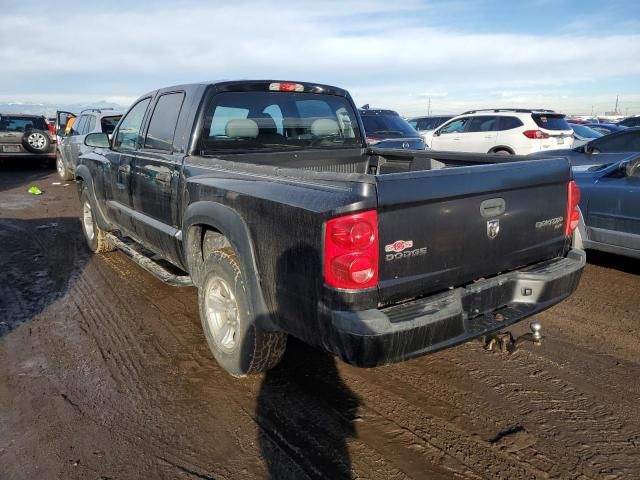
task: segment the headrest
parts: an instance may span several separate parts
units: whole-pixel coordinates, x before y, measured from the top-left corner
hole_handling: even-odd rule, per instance
[[[310,127],[311,133],[315,136],[327,136],[338,135],[340,132],[338,122],[334,120],[325,118],[321,118],[316,120],[312,122]]]
[[[225,129],[225,133],[228,137],[233,138],[253,138],[257,137],[258,133],[258,127],[257,123],[253,120],[249,119],[234,119],[227,122]]]

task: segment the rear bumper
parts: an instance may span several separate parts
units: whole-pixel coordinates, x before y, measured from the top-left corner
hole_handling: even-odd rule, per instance
[[[375,309],[360,311],[332,311],[330,349],[348,363],[362,367],[371,367],[383,364],[398,362],[446,348],[494,332],[546,309],[568,297],[577,288],[586,260],[585,251],[572,249],[565,258],[557,258],[433,296],[382,309]]]

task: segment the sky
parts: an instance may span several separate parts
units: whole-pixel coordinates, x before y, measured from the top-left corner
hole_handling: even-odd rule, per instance
[[[572,114],[602,113],[613,109],[618,95],[620,113],[640,114],[640,0],[599,0],[450,0],[379,0],[267,1],[249,0],[221,1],[141,0],[134,2],[68,0],[62,3],[27,0],[0,0],[0,102],[68,103],[106,101],[127,105],[147,91],[175,84],[218,79],[272,79],[310,81],[348,88],[358,105],[395,109],[405,116],[426,114],[430,100],[432,113],[456,113],[470,108],[507,107],[550,108]]]

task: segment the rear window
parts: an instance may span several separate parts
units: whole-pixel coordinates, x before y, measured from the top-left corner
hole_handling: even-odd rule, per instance
[[[7,132],[24,132],[28,130],[36,129],[45,131],[49,130],[43,117],[33,117],[14,115],[2,115],[0,118],[0,131]]]
[[[103,117],[101,120],[101,124],[102,132],[108,135],[111,135],[115,129],[116,126],[122,116],[122,115]]]
[[[594,129],[577,124],[571,124],[570,126],[576,134],[582,137],[587,138],[598,138],[602,136],[602,133],[595,130]]]
[[[292,149],[315,149],[359,147],[361,142],[358,127],[357,118],[347,99],[339,96],[284,92],[223,92],[212,97],[205,112],[205,119],[199,145],[203,155],[219,152],[237,153],[257,150],[272,151]]]
[[[564,115],[560,114],[532,114],[532,118],[539,127],[549,130],[554,130],[558,131],[563,130],[571,130],[570,126],[566,120]]]
[[[416,131],[407,121],[396,115],[390,114],[381,114],[379,115],[363,115],[362,119],[367,136],[379,138],[391,138],[414,137],[420,136]]]

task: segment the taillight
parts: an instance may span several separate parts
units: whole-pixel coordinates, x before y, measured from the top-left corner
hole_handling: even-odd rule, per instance
[[[534,139],[544,139],[549,138],[548,134],[540,130],[528,130],[523,132],[523,133],[527,138]]]
[[[303,92],[305,87],[301,84],[286,82],[274,82],[269,85],[269,91],[294,92]]]
[[[372,210],[331,219],[326,224],[324,243],[324,274],[326,284],[331,287],[347,289],[362,289],[376,287],[378,280],[378,231],[377,214],[376,210]]]
[[[572,234],[577,227],[579,222],[580,216],[579,208],[578,208],[580,200],[580,190],[576,183],[573,180],[569,182],[568,187],[567,210],[565,230],[565,236],[568,237]]]
[[[47,126],[52,139],[52,142],[53,144],[57,144],[57,138],[55,130],[55,128],[51,123],[47,123]]]

